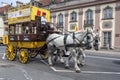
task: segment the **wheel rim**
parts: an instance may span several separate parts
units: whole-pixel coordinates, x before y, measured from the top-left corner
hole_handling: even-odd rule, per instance
[[[46,50],[43,54],[40,54],[41,58],[45,60],[48,59],[48,54]]]
[[[20,62],[24,64],[27,63],[28,59],[28,54],[26,50],[22,49],[21,49],[19,53],[19,56],[18,57]]]
[[[11,61],[15,60],[16,56],[16,49],[12,46],[14,45],[9,44],[6,48],[6,58]]]

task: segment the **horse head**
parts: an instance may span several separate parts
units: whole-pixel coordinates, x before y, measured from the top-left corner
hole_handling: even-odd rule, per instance
[[[84,32],[86,32],[86,36],[85,41],[86,39],[86,46],[85,44],[86,48],[87,49],[91,49],[92,48],[93,36],[93,31],[89,29],[88,29]]]
[[[84,31],[79,31],[75,32],[75,36],[83,46],[87,49],[91,49],[92,48],[92,44],[91,43],[93,40],[93,34],[91,30],[86,30]]]

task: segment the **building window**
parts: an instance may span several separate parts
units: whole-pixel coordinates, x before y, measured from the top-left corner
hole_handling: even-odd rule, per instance
[[[77,21],[77,14],[74,10],[71,14],[71,19],[72,23],[73,21]]]
[[[63,14],[61,12],[58,16],[58,20],[57,24],[59,27],[63,27]]]
[[[88,9],[85,14],[86,14],[86,17],[85,24],[93,24],[93,11],[89,9]]]
[[[106,19],[112,18],[113,12],[112,8],[108,6],[103,10],[103,18]]]

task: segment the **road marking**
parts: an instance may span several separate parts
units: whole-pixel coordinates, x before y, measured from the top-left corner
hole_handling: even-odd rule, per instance
[[[40,60],[40,61],[49,66],[49,64],[43,60]]]
[[[105,72],[93,71],[80,71],[83,73],[96,74],[109,74],[120,75],[120,72]]]
[[[106,72],[94,71],[81,71],[81,73],[92,74],[109,74],[116,75],[120,75],[120,72]],[[53,67],[50,67],[53,71],[58,72],[74,72],[76,71],[68,70],[58,70]]]
[[[75,71],[69,70],[58,70],[54,67],[52,66],[50,67],[53,71],[58,72],[73,72]],[[40,60],[40,61],[49,66],[49,64],[43,60]]]
[[[50,67],[53,71],[57,71],[54,67]]]
[[[81,73],[88,74],[109,74],[116,75],[120,75],[120,72],[106,72],[94,71],[81,71]],[[59,70],[52,66],[50,67],[53,71],[58,72],[72,72],[70,73],[74,72],[76,71],[70,70],[64,70],[66,69],[62,70]],[[92,56],[88,56],[86,57],[99,58],[111,60],[120,60],[120,59],[116,58],[112,58],[102,57]],[[48,63],[43,60],[40,61],[47,65],[50,65]]]
[[[111,74],[116,75],[120,75],[120,72],[106,72],[94,71],[81,71],[81,73],[90,74]],[[58,72],[74,72],[76,71],[68,70],[58,70],[53,67],[50,67],[53,71]]]
[[[50,67],[53,71],[58,72],[74,72],[76,71],[68,70],[58,70],[54,67]]]
[[[4,78],[0,78],[0,80],[14,80],[16,79]]]
[[[86,57],[95,58],[103,59],[110,60],[120,60],[120,59],[116,58],[114,58],[104,57],[92,56],[88,56]]]
[[[32,78],[27,72],[27,71],[21,68],[20,69],[23,73],[26,79],[28,80],[32,80]]]
[[[107,72],[93,71],[81,71],[81,73],[90,74],[113,74],[120,75],[120,72]],[[71,72],[71,73],[76,71],[71,70],[67,70],[63,69],[64,70],[59,70],[52,66],[49,68],[56,72],[69,72],[67,73]],[[120,59],[114,58],[102,57],[92,56],[88,56],[86,57],[97,58],[111,60],[120,60]],[[47,65],[50,65],[48,63],[43,60],[40,61]]]

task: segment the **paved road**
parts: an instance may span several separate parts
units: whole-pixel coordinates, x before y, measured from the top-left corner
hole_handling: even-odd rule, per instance
[[[2,58],[3,53],[5,53],[5,48],[6,47],[2,46],[0,48],[0,80],[120,80],[120,55],[116,53],[116,54],[107,55],[107,53],[105,52],[99,53],[101,52],[91,51],[85,51],[86,55],[87,55],[86,60],[86,65],[82,67],[81,68],[81,73],[75,73],[72,64],[73,66],[73,62],[71,60],[71,68],[69,69],[64,69],[64,65],[58,62],[55,63],[54,67],[49,67],[47,63],[47,61],[44,61],[39,58],[39,56],[37,56],[37,58],[31,61],[27,64],[22,64],[17,61],[19,60],[13,61],[2,60],[1,56]]]

